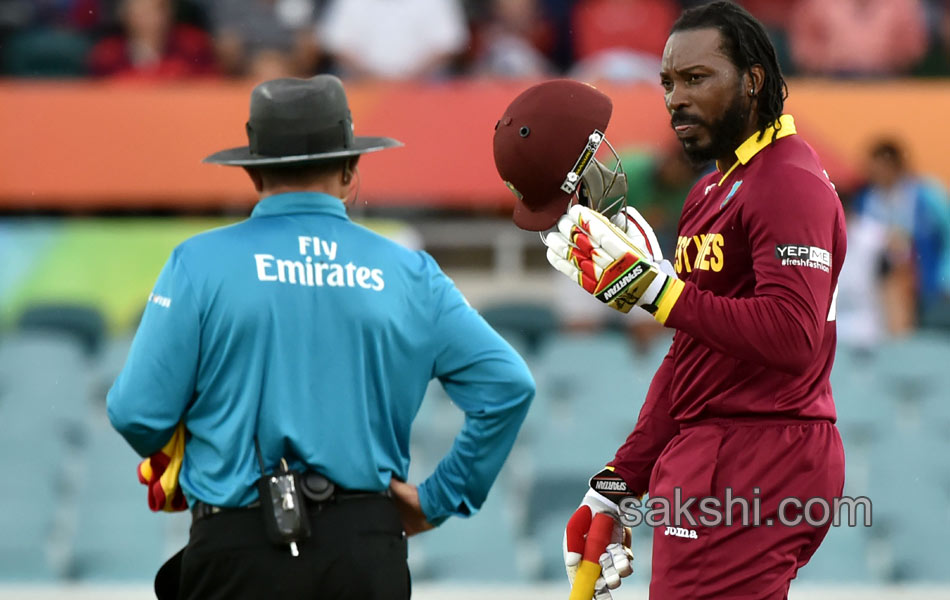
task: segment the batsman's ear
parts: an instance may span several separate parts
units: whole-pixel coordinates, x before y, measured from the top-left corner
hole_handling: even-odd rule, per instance
[[[765,71],[762,65],[756,64],[750,67],[747,73],[748,81],[748,88],[750,95],[754,97],[760,95],[765,83]]]

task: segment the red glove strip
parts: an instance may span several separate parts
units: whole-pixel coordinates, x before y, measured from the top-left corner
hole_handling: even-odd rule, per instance
[[[585,537],[590,529],[592,521],[593,515],[590,507],[586,505],[581,505],[574,513],[569,520],[566,527],[566,537],[567,549],[569,552],[582,553],[585,551]]]

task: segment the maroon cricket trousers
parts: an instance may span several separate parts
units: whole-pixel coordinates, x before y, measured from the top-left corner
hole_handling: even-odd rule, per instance
[[[844,490],[844,451],[837,427],[828,420],[750,419],[712,419],[683,426],[661,454],[651,474],[650,495],[674,501],[677,493],[681,499],[681,522],[654,528],[653,569],[650,591],[651,600],[703,600],[708,599],[781,600],[786,598],[790,582],[814,554],[831,524],[814,525],[825,518],[819,501],[810,503],[812,525],[805,521],[802,508],[809,499],[822,498],[830,508]],[[715,510],[715,501],[708,500],[703,511],[698,501],[709,496],[718,500],[722,509]],[[780,520],[779,507],[784,498],[795,498],[784,503],[784,518]],[[749,510],[745,510],[736,497],[746,499]],[[710,525],[721,519],[720,526],[704,526],[701,517]],[[694,527],[685,516],[685,511],[693,515]],[[733,526],[725,525],[726,515],[731,515]],[[688,498],[697,498],[689,507],[683,506]],[[757,516],[754,510],[754,499],[760,504]],[[743,512],[748,513],[747,525],[743,525]],[[726,508],[728,497],[734,501]]]

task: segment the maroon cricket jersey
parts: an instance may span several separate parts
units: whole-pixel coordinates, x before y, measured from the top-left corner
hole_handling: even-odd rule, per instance
[[[660,303],[656,318],[676,331],[670,350],[654,377],[634,431],[610,463],[636,493],[645,492],[654,462],[682,423],[717,417],[775,417],[836,420],[829,379],[836,343],[834,308],[837,280],[846,252],[845,220],[841,204],[813,149],[796,134],[792,117],[784,115],[775,141],[770,127],[760,142],[755,134],[735,151],[738,161],[728,172],[715,171],[701,179],[687,196],[679,224],[677,245],[672,262],[682,282],[674,285]]]

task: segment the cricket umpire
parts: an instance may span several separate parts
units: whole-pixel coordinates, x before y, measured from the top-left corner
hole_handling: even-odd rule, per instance
[[[782,113],[787,89],[772,46],[761,24],[732,2],[714,2],[683,12],[667,41],[659,74],[672,126],[688,157],[696,164],[715,163],[715,169],[698,181],[684,201],[671,268],[667,268],[648,223],[632,208],[607,216],[581,205],[570,206],[569,182],[587,183],[593,168],[583,168],[606,130],[612,104],[603,93],[581,84],[544,83],[515,100],[499,122],[494,139],[497,170],[520,195],[514,221],[523,228],[543,231],[549,262],[600,300],[623,312],[644,309],[675,332],[671,348],[654,376],[635,427],[606,468],[591,479],[590,490],[565,530],[565,558],[569,576],[588,564],[599,567],[584,538],[593,513],[619,514],[618,505],[646,494],[669,507],[666,526],[655,527],[650,597],[654,600],[783,600],[797,571],[808,562],[829,529],[819,504],[811,504],[808,523],[797,504],[782,504],[783,499],[822,500],[827,508],[843,492],[844,456],[829,379],[835,352],[835,301],[837,280],[846,252],[845,220],[839,199],[815,152],[797,133],[793,116]],[[630,570],[629,556],[615,545],[598,557],[604,580],[596,586],[597,598],[606,598]],[[759,514],[728,502],[729,497],[760,503]],[[570,117],[549,118],[569,104],[575,107]],[[538,181],[552,163],[556,168],[547,181]],[[587,123],[575,135],[568,123]]]
[[[402,145],[391,138],[356,136],[343,85],[335,76],[321,75],[308,79],[279,79],[261,83],[251,92],[247,146],[216,152],[204,162],[245,168],[260,198],[247,220],[195,236],[176,247],[159,275],[123,369],[107,397],[110,422],[143,458],[161,449],[182,421],[188,432],[179,482],[193,515],[189,541],[181,557],[178,597],[191,599],[290,598],[402,599],[410,596],[406,538],[454,516],[477,513],[512,446],[535,392],[534,382],[522,358],[483,320],[428,254],[407,249],[349,220],[345,207],[360,155]],[[410,429],[429,382],[436,377],[465,415],[464,425],[447,455],[418,487],[407,483]]]

